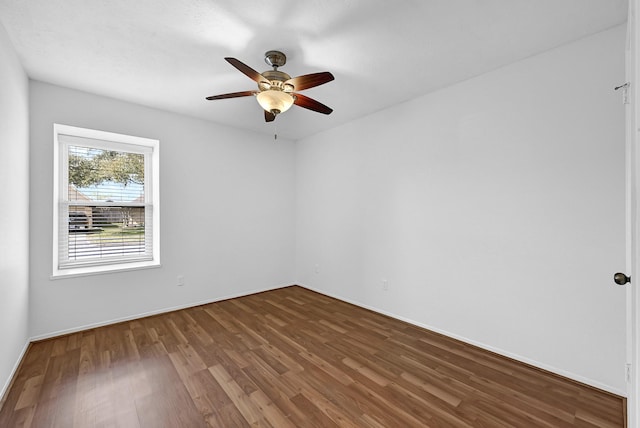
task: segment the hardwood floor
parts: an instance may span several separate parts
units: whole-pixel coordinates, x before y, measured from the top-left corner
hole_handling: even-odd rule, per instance
[[[623,427],[623,399],[522,364],[405,323],[298,287],[290,287],[85,331],[31,344],[0,414],[0,427],[289,427]]]

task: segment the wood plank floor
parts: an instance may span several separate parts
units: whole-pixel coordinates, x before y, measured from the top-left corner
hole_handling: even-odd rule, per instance
[[[86,331],[31,344],[0,414],[1,427],[320,427],[623,427],[623,399],[596,390],[405,323],[348,304],[298,287],[290,287]]]

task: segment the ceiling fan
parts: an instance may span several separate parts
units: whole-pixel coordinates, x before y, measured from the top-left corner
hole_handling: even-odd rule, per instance
[[[275,121],[276,116],[288,110],[293,104],[319,113],[330,114],[333,110],[329,107],[309,97],[296,93],[334,80],[334,76],[328,72],[313,73],[292,78],[287,74],[277,69],[286,63],[286,56],[282,52],[273,50],[265,53],[264,61],[274,69],[260,73],[235,58],[228,57],[224,59],[241,72],[258,83],[258,90],[253,90],[230,93],[206,97],[207,100],[215,100],[255,95],[259,104],[264,110],[265,122]]]

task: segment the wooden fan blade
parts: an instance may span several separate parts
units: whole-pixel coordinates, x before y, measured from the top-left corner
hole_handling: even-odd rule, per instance
[[[258,83],[263,82],[270,83],[269,80],[253,69],[247,65],[235,58],[230,57],[226,57],[225,60],[235,67],[237,69],[250,78]]]
[[[267,122],[271,122],[275,120],[276,117],[277,116],[272,113],[265,110],[264,111],[265,121]]]
[[[253,95],[257,93],[257,91],[244,91],[240,92],[237,92],[224,94],[213,96],[206,97],[207,100],[215,100],[231,98],[241,97]]]
[[[309,74],[291,78],[284,83],[293,85],[295,91],[299,91],[321,85],[334,80],[334,76],[329,72],[321,72],[317,73]]]
[[[294,104],[301,107],[317,112],[325,114],[329,114],[332,113],[333,109],[315,100],[300,94],[295,93],[294,96],[295,97]]]

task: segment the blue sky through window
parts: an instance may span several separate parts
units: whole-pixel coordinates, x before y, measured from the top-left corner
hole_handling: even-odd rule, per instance
[[[121,183],[117,183],[109,181],[101,183],[102,184],[78,188],[78,191],[88,198],[93,201],[107,202],[144,202],[144,185],[136,183],[130,183],[125,186]]]

